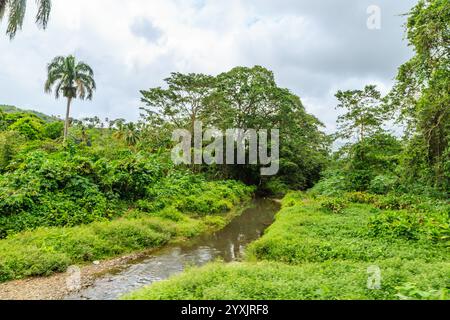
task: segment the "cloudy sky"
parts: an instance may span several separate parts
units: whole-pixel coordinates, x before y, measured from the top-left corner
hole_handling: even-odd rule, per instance
[[[405,16],[400,16],[415,4],[414,0],[393,1],[389,0],[235,0],[210,1],[206,0],[53,0],[53,9],[47,31],[40,30],[33,24],[36,11],[34,1],[30,1],[23,30],[11,42],[5,35],[5,20],[0,26],[0,104],[8,104],[56,115],[64,114],[65,102],[44,93],[43,88],[46,77],[46,65],[54,56],[73,54],[94,68],[98,89],[92,102],[74,102],[73,117],[95,116],[115,118],[138,119],[140,102],[139,90],[162,85],[162,80],[174,71],[217,74],[238,66],[261,65],[273,70],[280,86],[286,87],[300,96],[309,112],[313,113],[325,123],[329,132],[333,132],[336,116],[334,95],[338,89],[356,89],[370,83],[378,84],[385,93],[392,84],[398,66],[409,59],[412,53],[403,39]],[[381,29],[369,29],[366,24],[370,16],[367,10],[373,4],[381,9]]]

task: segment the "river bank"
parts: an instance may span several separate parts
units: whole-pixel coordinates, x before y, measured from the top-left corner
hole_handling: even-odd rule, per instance
[[[249,221],[250,215],[246,214],[251,206],[255,210],[260,210],[259,201],[254,200],[251,204],[247,202],[242,203],[223,217],[222,223],[214,226],[209,226],[208,230],[190,239],[180,237],[172,239],[169,243],[162,247],[139,251],[116,258],[103,260],[88,264],[80,265],[79,270],[78,288],[71,290],[67,283],[71,275],[68,273],[59,273],[45,277],[37,277],[20,280],[11,281],[0,284],[0,300],[58,300],[70,298],[75,299],[85,299],[83,292],[88,291],[98,281],[112,285],[114,280],[111,279],[134,266],[141,264],[155,256],[162,256],[169,251],[179,248],[187,249],[209,240],[210,239],[217,239],[216,246],[220,244],[220,235],[217,237],[217,233],[228,234],[220,245],[226,246],[229,239],[234,238],[236,240],[248,242],[258,236],[260,236],[262,231],[254,230],[255,235],[249,235],[247,230],[248,240],[242,239],[242,233],[236,230],[236,226],[252,229],[256,223]],[[270,223],[276,209],[271,210],[268,216],[261,217],[261,221],[264,225],[259,224],[258,227],[262,228]],[[224,260],[237,258],[242,252],[238,251],[233,258],[227,258],[225,253],[221,256]],[[245,221],[237,221],[235,221],[243,216]],[[106,292],[103,298],[108,298],[108,292]],[[230,234],[230,229],[236,231]],[[164,266],[164,269],[169,268],[169,266]]]
[[[380,209],[383,198],[360,194],[349,194],[340,198],[312,197],[300,192],[292,192],[283,199],[283,206],[275,221],[262,237],[250,244],[246,251],[246,259],[242,262],[227,264],[215,262],[199,268],[192,268],[163,282],[158,282],[126,296],[125,299],[147,300],[336,300],[449,299],[448,280],[450,276],[450,262],[445,239],[430,239],[428,230],[417,229],[418,238],[410,238],[398,227],[399,221],[388,217],[408,216],[410,220],[408,230],[435,226],[442,213],[428,209],[419,213],[416,208],[395,211]],[[433,221],[433,224],[415,224],[412,219],[416,216],[421,221]]]

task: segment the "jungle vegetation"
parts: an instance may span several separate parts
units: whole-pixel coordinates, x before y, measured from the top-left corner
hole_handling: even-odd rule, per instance
[[[127,296],[136,299],[392,299],[448,299],[450,184],[450,2],[446,0],[420,0],[407,16],[406,36],[415,53],[414,57],[399,68],[396,83],[388,95],[383,97],[375,85],[335,93],[341,112],[336,135],[325,135],[322,123],[305,109],[300,97],[277,84],[273,72],[261,66],[234,68],[218,75],[171,73],[162,87],[141,89],[141,119],[131,122],[124,119],[70,118],[70,106],[73,98],[91,99],[96,88],[93,69],[73,56],[55,58],[48,66],[48,79],[43,88],[67,99],[65,120],[9,106],[0,107],[0,281],[62,272],[71,264],[93,261],[186,239],[224,226],[255,193],[284,198],[283,208],[265,235],[248,248],[246,262],[229,265],[215,263]],[[170,159],[173,129],[192,130],[195,121],[202,121],[205,127],[280,130],[280,172],[274,177],[260,176],[260,165],[174,165]],[[8,33],[12,38],[22,25],[26,1],[0,0],[0,20],[7,11]],[[372,262],[386,271],[383,291],[367,290],[366,269]],[[38,1],[39,10],[36,20],[41,27],[46,27],[51,1]],[[391,118],[406,127],[403,136],[395,135],[388,129]],[[344,142],[343,147],[333,153],[332,144],[337,138]]]

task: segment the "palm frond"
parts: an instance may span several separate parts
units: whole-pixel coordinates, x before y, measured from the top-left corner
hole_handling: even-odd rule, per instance
[[[26,0],[10,0],[8,1],[9,5],[9,20],[7,29],[6,33],[10,36],[11,40],[14,37],[18,30],[22,29],[24,19],[26,10]]]
[[[74,56],[71,55],[67,57],[61,56],[54,58],[47,68],[48,70],[48,77],[45,86],[45,91],[49,94],[56,82],[59,81],[55,91],[56,98],[58,98],[61,93],[66,97],[74,98],[78,97],[82,100],[86,99],[91,100],[93,96],[93,92],[96,88],[96,84],[93,77],[94,74],[92,69],[86,64],[82,62],[77,62]]]
[[[36,17],[36,22],[38,26],[44,29],[47,27],[48,22],[51,9],[51,0],[36,0],[36,2],[38,6],[38,11]]]
[[[0,22],[1,22],[4,16],[4,14],[6,10],[8,3],[9,0],[0,0]]]

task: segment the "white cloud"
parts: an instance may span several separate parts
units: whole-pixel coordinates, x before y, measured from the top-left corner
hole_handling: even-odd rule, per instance
[[[382,11],[382,30],[371,31],[366,28],[366,10],[371,1],[351,0],[344,2],[326,0],[319,2],[285,0],[276,2],[264,0],[242,1],[171,0],[167,1],[124,0],[54,0],[49,26],[46,31],[39,30],[34,24],[35,4],[30,0],[24,29],[12,42],[0,34],[0,102],[38,110],[51,114],[63,114],[65,103],[43,93],[45,66],[54,56],[74,53],[79,58],[90,64],[95,70],[98,89],[92,102],[76,102],[72,114],[77,117],[98,115],[102,117],[136,119],[139,113],[139,90],[162,84],[162,80],[174,71],[217,74],[238,65],[262,65],[274,71],[278,82],[301,96],[308,110],[316,115],[327,125],[328,131],[333,131],[336,116],[334,94],[338,89],[357,88],[369,83],[378,83],[384,92],[389,89],[398,65],[407,60],[411,53],[402,40],[404,18],[396,15],[405,12],[414,4],[413,0],[398,2],[383,0],[378,1]],[[3,35],[6,27],[3,21],[0,31]]]

